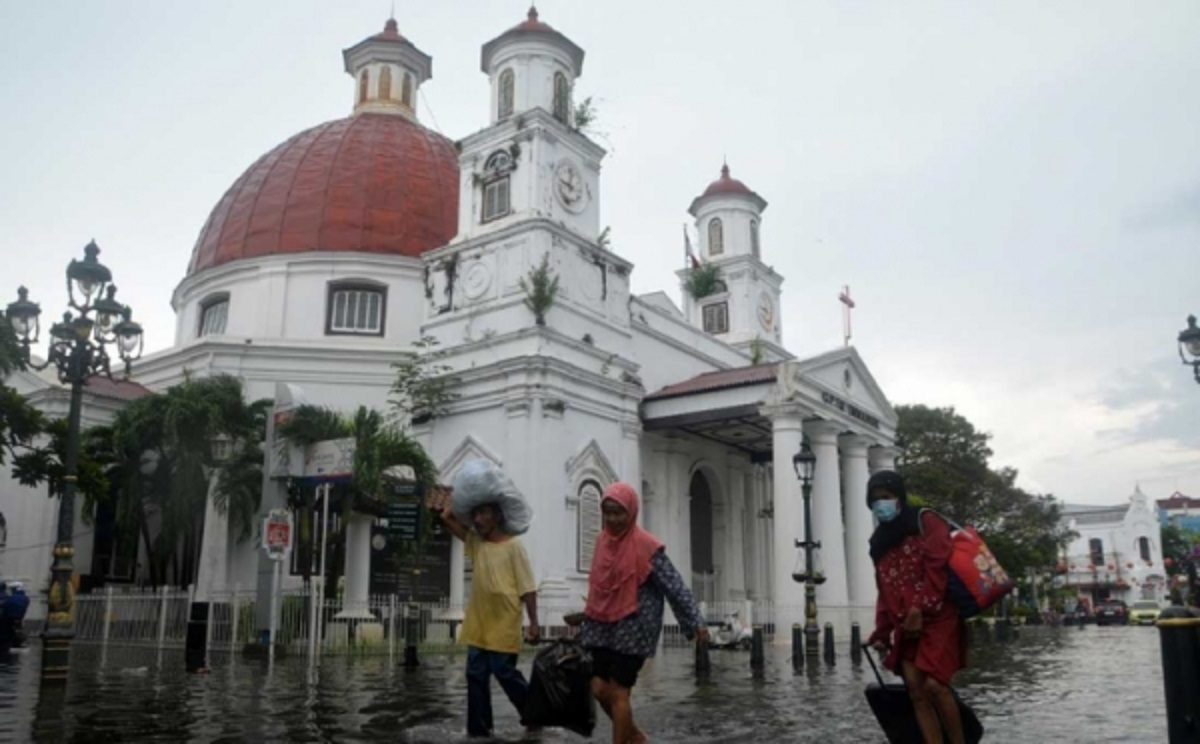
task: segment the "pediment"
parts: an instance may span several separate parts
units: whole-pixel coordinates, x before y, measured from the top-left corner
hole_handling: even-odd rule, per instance
[[[898,418],[895,411],[859,354],[852,346],[792,363],[793,374],[798,387],[807,387],[824,404],[834,406],[845,413],[851,407],[872,415],[894,427]]]
[[[576,455],[568,460],[564,466],[573,483],[577,483],[587,475],[591,475],[601,482],[602,487],[619,480],[616,471],[597,442],[594,439]]]
[[[463,440],[442,463],[439,468],[439,480],[444,483],[449,483],[465,463],[472,460],[481,459],[490,462],[498,468],[504,466],[501,458],[489,448],[471,435],[467,435]]]

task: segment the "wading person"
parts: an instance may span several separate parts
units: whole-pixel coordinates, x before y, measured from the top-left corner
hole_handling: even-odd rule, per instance
[[[589,579],[589,589],[580,639],[593,655],[593,693],[612,722],[613,744],[639,744],[648,738],[633,722],[630,694],[645,660],[655,654],[663,621],[664,598],[669,602],[686,637],[708,641],[708,632],[693,596],[667,555],[661,541],[637,524],[639,497],[629,484],[616,482],[604,491],[601,502],[604,527],[597,539]]]
[[[876,628],[867,642],[886,657],[883,664],[903,677],[926,744],[943,742],[943,727],[952,744],[963,743],[963,727],[957,702],[950,688],[951,678],[964,665],[966,633],[956,607],[947,597],[948,563],[953,548],[948,523],[935,513],[908,506],[903,478],[895,471],[879,471],[868,481],[867,502],[879,524],[870,539],[870,553],[875,565],[878,590]]]
[[[461,634],[462,642],[468,646],[467,666],[468,702],[467,721],[469,737],[490,737],[493,729],[490,680],[493,675],[519,713],[523,710],[528,690],[528,683],[516,665],[521,643],[522,605],[530,620],[524,638],[535,643],[539,636],[536,595],[537,588],[525,549],[520,539],[507,532],[502,493],[491,494],[496,500],[470,508],[470,530],[457,518],[448,504],[440,508],[443,521],[452,534],[465,543],[465,553],[473,565],[472,587]],[[466,467],[455,481],[455,489],[470,490],[479,484],[479,473]],[[484,482],[497,475],[484,472]]]

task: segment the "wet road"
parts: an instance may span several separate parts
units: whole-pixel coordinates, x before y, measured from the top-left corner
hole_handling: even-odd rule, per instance
[[[286,660],[269,669],[265,663],[222,660],[210,676],[185,676],[181,653],[166,654],[160,669],[156,652],[78,647],[74,654],[71,682],[63,700],[38,699],[39,654],[36,648],[0,663],[0,742],[51,741],[90,742],[132,741],[195,742],[465,742],[465,655],[426,658],[421,669],[409,672],[380,657],[326,659],[317,670],[309,670],[303,660]],[[986,740],[1001,742],[1057,741],[1061,742],[1166,741],[1166,732],[1158,636],[1154,628],[1026,628],[1010,641],[978,640],[972,650],[972,667],[956,678],[963,698],[974,706],[988,733]],[[713,651],[713,671],[708,682],[696,682],[689,649],[666,649],[644,670],[634,695],[636,719],[655,742],[883,742],[861,692],[872,676],[868,666],[853,667],[843,645],[835,668],[819,666],[794,675],[787,647],[770,647],[763,679],[752,678],[746,652]],[[500,741],[584,742],[572,733],[549,731],[525,739],[516,715],[497,687],[492,691]],[[610,733],[602,712],[594,739],[605,742]]]

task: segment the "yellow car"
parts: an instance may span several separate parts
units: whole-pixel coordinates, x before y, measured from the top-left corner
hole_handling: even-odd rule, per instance
[[[1137,625],[1145,624],[1153,625],[1159,617],[1161,611],[1161,607],[1157,602],[1148,600],[1143,600],[1134,602],[1129,611],[1129,623]]]

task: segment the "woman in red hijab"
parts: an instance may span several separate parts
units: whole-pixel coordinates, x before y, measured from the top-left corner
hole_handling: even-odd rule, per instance
[[[638,525],[639,497],[628,483],[615,482],[605,490],[600,503],[605,527],[597,539],[589,579],[589,592],[580,640],[593,656],[593,693],[613,723],[613,744],[640,744],[647,741],[645,734],[634,724],[630,700],[631,690],[646,659],[654,655],[663,623],[664,599],[668,601],[686,637],[708,641],[708,632],[692,593],[667,556],[662,542]]]

